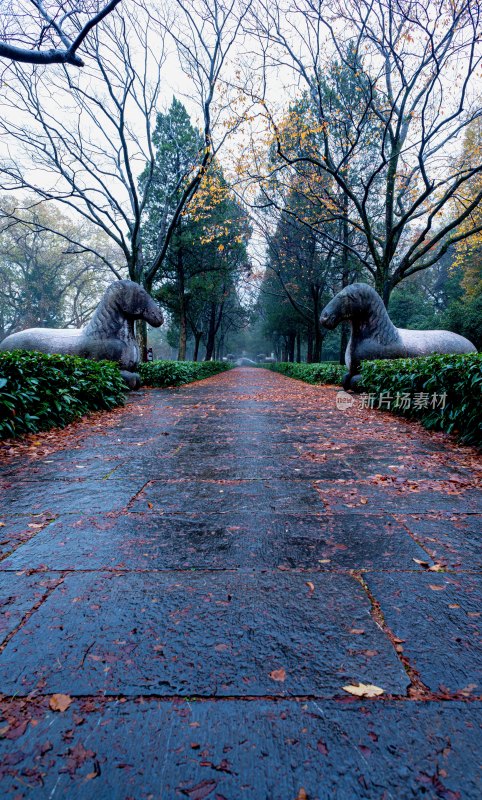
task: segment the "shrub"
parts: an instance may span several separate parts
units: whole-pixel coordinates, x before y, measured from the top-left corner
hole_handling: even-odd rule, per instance
[[[362,363],[361,372],[363,390],[378,397],[383,392],[387,400],[391,395],[393,400],[390,410],[421,421],[425,428],[457,433],[463,442],[482,445],[482,354],[472,353],[464,355],[438,355],[409,359],[367,361]],[[405,409],[401,400],[398,407],[393,405],[398,394],[409,394],[411,402]],[[440,398],[445,397],[444,408]],[[434,394],[439,399],[434,401]],[[418,402],[414,402],[417,395]]]
[[[144,363],[139,366],[139,370],[143,385],[163,388],[179,386],[184,384],[203,379],[227,370],[233,366],[230,363],[217,361],[199,362],[179,361],[157,360],[152,362]]]
[[[64,426],[89,411],[109,409],[124,403],[126,389],[117,365],[111,362],[98,362],[72,356],[48,355],[37,352],[12,351],[0,354],[0,438]]]
[[[269,369],[287,376],[296,379],[312,384],[340,384],[347,371],[345,367],[337,363],[329,362],[324,362],[311,364],[289,363],[281,363],[269,364]]]

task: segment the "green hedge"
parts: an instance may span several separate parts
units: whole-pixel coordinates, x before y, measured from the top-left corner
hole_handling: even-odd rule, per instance
[[[63,426],[90,411],[108,409],[123,404],[126,390],[117,365],[111,362],[97,362],[72,356],[48,355],[36,352],[11,351],[0,354],[0,438],[8,437]]]
[[[297,363],[285,363],[281,362],[267,365],[269,369],[287,376],[296,379],[312,384],[340,384],[346,372],[346,367],[336,363],[330,362],[324,362],[311,364]]]
[[[142,383],[147,386],[151,386],[163,388],[177,386],[203,379],[230,369],[233,366],[227,362],[213,361],[201,362],[157,360],[152,362],[144,363],[140,365],[139,370],[141,377]]]
[[[378,407],[380,394],[385,393],[384,398],[392,397],[390,410],[418,420],[427,428],[457,433],[462,442],[482,445],[482,354],[472,353],[465,355],[441,355],[408,359],[369,361],[363,362],[361,369],[363,391],[374,395],[374,408]],[[403,403],[402,394],[409,395],[411,404]],[[397,392],[400,400],[396,406]]]

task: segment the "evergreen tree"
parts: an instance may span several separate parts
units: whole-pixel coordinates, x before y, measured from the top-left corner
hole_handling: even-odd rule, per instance
[[[205,339],[207,360],[213,356],[215,340],[230,302],[235,304],[237,274],[247,267],[248,260],[246,247],[250,234],[245,212],[230,192],[220,167],[214,163],[203,178],[197,193],[178,220],[163,264],[155,283],[154,292],[161,303],[169,310],[173,323],[179,331],[178,358],[184,361],[190,330],[195,340],[195,358],[197,359],[201,340]],[[143,247],[148,258],[157,251],[171,220],[191,170],[199,162],[199,150],[202,145],[200,135],[192,125],[186,110],[179,101],[174,100],[168,113],[158,115],[154,140],[156,147],[154,174],[146,207],[147,216],[143,229]]]
[[[194,169],[199,162],[199,155],[203,145],[201,134],[193,127],[186,109],[181,102],[174,98],[167,113],[157,113],[156,126],[152,139],[155,150],[155,158],[150,186],[145,205],[145,220],[142,226],[142,240],[145,259],[149,262],[155,258],[177,207],[185,185]],[[148,166],[140,178],[141,189],[147,180],[149,169]]]

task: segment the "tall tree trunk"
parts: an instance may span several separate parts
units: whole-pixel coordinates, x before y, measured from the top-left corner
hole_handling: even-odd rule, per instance
[[[384,265],[378,269],[375,279],[375,289],[381,297],[386,308],[388,308],[389,301],[392,288],[390,284],[389,273],[389,265]]]
[[[313,332],[311,326],[309,326],[307,334],[307,363],[313,363]]]
[[[343,199],[342,241],[343,242],[342,257],[342,273],[341,278],[342,288],[345,288],[350,283],[349,258],[349,248],[348,250],[349,238],[348,209],[348,196],[344,192]],[[350,330],[349,323],[343,322],[341,326],[340,348],[339,357],[340,364],[345,365],[345,354],[348,343]]]
[[[323,340],[319,318],[320,316],[320,310],[319,306],[320,302],[320,292],[319,287],[312,286],[311,290],[313,302],[314,332],[313,355],[312,353],[313,362],[317,363],[321,361],[322,345]]]
[[[315,326],[315,332],[313,348],[313,363],[318,363],[321,361],[322,349],[323,338],[322,337],[319,322]]]
[[[297,363],[301,363],[301,334],[298,330],[298,332],[296,336],[296,359]]]
[[[199,353],[199,349],[202,336],[202,331],[195,331],[194,336],[195,340],[195,344],[193,356],[193,361],[196,362],[198,361]]]
[[[140,359],[143,363],[147,361],[147,323],[143,320],[136,320],[135,330],[136,338],[140,353]]]
[[[185,290],[185,279],[183,259],[182,249],[179,245],[177,255],[177,275],[179,299],[179,315],[180,319],[179,328],[179,336],[178,361],[184,361],[186,358],[187,334],[188,319],[187,318],[187,300]]]
[[[148,343],[147,338],[147,324],[145,320],[136,320],[135,329],[136,337],[140,352],[140,357],[142,362],[147,362],[147,347]],[[152,291],[152,281],[144,281],[144,288],[150,295]]]
[[[296,334],[294,333],[290,333],[289,335],[288,354],[288,358],[289,362],[294,363],[295,345]]]
[[[218,345],[217,350],[216,357],[218,360],[222,360],[225,348],[225,334],[223,331],[218,338]]]
[[[178,361],[184,361],[186,358],[187,332],[186,298],[183,290],[179,296],[180,322],[179,334]]]
[[[211,303],[211,307],[210,311],[208,332],[206,346],[206,350],[205,361],[210,361],[213,356],[215,344],[216,322],[216,308],[215,303]]]

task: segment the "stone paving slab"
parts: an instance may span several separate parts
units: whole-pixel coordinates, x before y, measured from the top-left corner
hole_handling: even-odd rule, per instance
[[[388,507],[391,511],[409,514],[447,512],[464,514],[480,512],[482,505],[482,492],[479,488],[459,487],[458,482],[432,481],[420,480],[413,484],[410,479],[381,483],[379,477],[372,480],[364,480],[340,482],[316,481],[315,485],[324,507],[334,513],[348,509],[365,513],[368,509],[374,513],[384,511]]]
[[[142,488],[144,483],[142,478],[119,481],[110,481],[108,489],[102,480],[87,478],[80,478],[76,481],[43,481],[5,482],[0,488],[2,492],[2,517],[50,512],[55,515],[65,513],[95,513],[96,511],[106,513],[118,511],[126,507],[129,503]]]
[[[274,514],[293,511],[304,515],[321,513],[324,509],[317,492],[310,481],[254,480],[192,481],[188,480],[158,481],[149,481],[129,506],[129,510],[143,512],[149,509],[158,514],[184,514],[195,517],[201,513],[235,514],[245,511],[266,510]]]
[[[449,569],[482,570],[482,551],[481,544],[482,522],[482,514],[464,515],[455,515],[449,514],[433,514],[397,515],[398,520],[437,562],[444,563]]]
[[[46,691],[75,694],[140,694],[226,696],[299,694],[323,697],[343,694],[341,686],[354,681],[379,684],[388,694],[404,694],[409,682],[392,646],[371,617],[369,600],[359,584],[351,577],[326,573],[259,573],[223,573],[70,574],[0,654],[0,684],[7,694],[28,694],[41,682]]]
[[[16,629],[35,605],[39,604],[60,581],[59,576],[43,574],[28,575],[2,572],[0,576],[0,645],[5,641],[6,637]]]
[[[342,478],[351,479],[355,478],[355,472],[350,466],[334,458],[329,461],[318,461],[305,459],[293,452],[292,448],[286,448],[287,452],[270,453],[269,457],[262,454],[263,444],[258,442],[255,450],[240,449],[228,460],[229,449],[220,445],[205,451],[201,445],[189,446],[185,444],[175,453],[170,453],[163,456],[148,456],[144,461],[141,455],[138,459],[126,460],[116,468],[112,476],[115,479],[127,476],[136,476],[141,473],[149,480],[161,480],[167,477],[203,480],[222,480],[279,479],[336,480]]]
[[[118,448],[111,453],[105,450],[101,452],[92,452],[92,450],[73,450],[67,453],[63,452],[50,454],[29,464],[24,464],[22,468],[11,466],[9,470],[5,466],[0,472],[3,480],[7,482],[21,482],[42,481],[79,480],[86,476],[90,478],[102,479],[114,469],[128,459],[128,454],[119,457]]]
[[[26,542],[34,536],[54,519],[54,515],[48,513],[37,515],[7,516],[0,517],[0,559],[4,558],[21,544]]]
[[[288,800],[306,796],[311,800],[333,800],[402,798],[406,800],[464,800],[478,797],[480,779],[478,738],[481,730],[473,716],[473,708],[467,703],[364,703],[257,701],[160,702],[156,700],[97,703],[76,700],[64,714],[54,713],[44,706],[34,710],[36,726],[29,725],[15,741],[4,740],[0,747],[9,756],[0,771],[4,797],[21,799],[33,797],[88,800],[170,798],[221,800],[261,799]],[[23,712],[10,707],[8,715],[15,735],[22,730]]]
[[[403,524],[390,515],[364,515],[362,525],[358,514],[319,515],[251,513],[223,514],[206,514],[196,519],[180,519],[174,516],[161,516],[149,511],[136,514],[83,516],[68,515],[50,524],[2,562],[2,569],[40,569],[61,570],[126,569],[130,570],[283,568],[302,569],[347,569],[421,570],[420,560],[430,566],[435,563],[409,534]]]
[[[379,603],[386,622],[396,637],[403,641],[403,651],[420,675],[422,682],[434,692],[443,691],[456,692],[464,690],[469,695],[482,695],[481,657],[482,651],[480,638],[482,609],[482,596],[479,576],[462,573],[458,575],[433,573],[418,575],[400,573],[396,575],[367,573],[364,577],[369,588]]]

